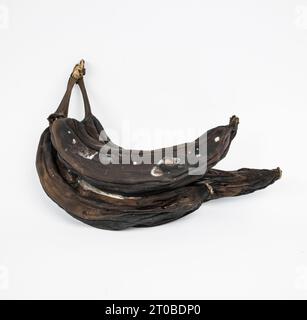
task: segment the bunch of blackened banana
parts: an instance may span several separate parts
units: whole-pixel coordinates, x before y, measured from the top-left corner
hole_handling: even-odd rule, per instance
[[[82,222],[98,228],[114,230],[120,230],[132,227],[147,227],[160,225],[180,218],[198,209],[203,202],[224,197],[243,195],[267,187],[282,176],[279,168],[272,170],[244,169],[230,172],[212,169],[227,153],[231,143],[237,132],[239,120],[234,115],[230,120],[229,124],[212,129],[191,143],[186,143],[172,147],[149,151],[124,149],[113,143],[105,132],[99,121],[93,116],[84,84],[84,61],[82,60],[74,69],[69,79],[66,92],[56,112],[49,116],[49,126],[42,134],[38,148],[36,164],[41,183],[48,196],[71,215]],[[71,93],[75,84],[79,85],[84,99],[85,117],[81,122],[67,117]]]

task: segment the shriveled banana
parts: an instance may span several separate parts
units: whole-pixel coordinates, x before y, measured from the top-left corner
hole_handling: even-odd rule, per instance
[[[280,176],[279,169],[271,170],[243,169],[238,171],[228,172],[210,169],[202,181],[172,190],[154,194],[139,196],[123,196],[119,194],[110,193],[97,188],[67,172],[63,172],[64,168],[60,168],[57,164],[56,152],[51,142],[49,129],[46,129],[41,138],[37,155],[37,168],[43,188],[51,199],[75,218],[89,225],[99,228],[114,230],[122,230],[130,227],[153,226],[160,225],[180,218],[198,209],[202,203],[213,199],[250,193],[274,183]],[[222,176],[227,177],[225,181]]]
[[[82,91],[85,104],[85,118],[81,122],[67,117],[70,95],[76,79],[71,75],[63,101],[58,110],[49,117],[52,143],[57,151],[59,160],[69,170],[77,174],[81,173],[84,180],[99,188],[127,195],[159,191],[182,186],[199,180],[204,176],[205,172],[226,156],[232,141],[236,134],[239,121],[234,115],[230,120],[229,125],[220,126],[210,130],[194,141],[167,148],[149,151],[139,150],[127,150],[113,143],[104,131],[102,126],[92,114],[84,84],[83,77],[77,81]],[[107,162],[102,166],[102,157]],[[117,159],[108,154],[113,152]]]
[[[123,164],[123,155],[125,150],[119,147],[119,163],[104,164],[100,157],[107,157],[104,146],[116,151],[118,148],[105,133],[101,124],[92,114],[84,84],[83,77],[85,73],[83,61],[74,70],[69,80],[66,93],[57,111],[49,117],[49,127],[42,134],[38,149],[36,164],[42,186],[50,198],[75,218],[94,227],[113,230],[120,230],[132,227],[146,227],[160,225],[180,218],[198,209],[203,202],[223,197],[243,195],[264,188],[277,180],[281,175],[280,169],[270,170],[244,169],[229,172],[211,169],[215,164],[225,156],[237,131],[238,121],[237,117],[232,117],[229,125],[217,127],[209,131],[194,143],[174,146],[175,154],[169,157],[167,148],[153,151],[142,151],[136,150],[132,152],[150,155],[152,161],[155,153],[162,154],[160,161],[154,164],[134,163],[132,162]],[[70,95],[73,87],[76,83],[80,86],[85,104],[85,119],[81,122],[67,118]],[[189,151],[194,148],[202,149],[200,143],[206,137],[207,154],[199,154],[198,158],[205,163],[205,171],[196,175],[190,174],[190,170],[196,168],[199,163],[191,165],[174,161],[179,153],[187,157]]]

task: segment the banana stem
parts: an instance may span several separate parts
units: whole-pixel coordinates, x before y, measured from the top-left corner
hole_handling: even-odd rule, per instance
[[[77,64],[74,68],[72,73],[72,77],[77,80],[80,80],[85,74],[86,69],[85,68],[85,61],[82,59],[79,64]]]
[[[82,93],[85,106],[85,114],[88,118],[91,114],[91,110],[89,102],[84,84],[83,80],[83,76],[85,75],[86,68],[85,70],[85,61],[81,59],[80,63],[75,66],[71,75],[68,81],[67,88],[67,89],[63,98],[58,108],[55,113],[51,114],[48,119],[50,124],[52,124],[56,119],[61,118],[66,118],[68,115],[69,104],[72,91],[72,90],[76,83],[80,86]]]

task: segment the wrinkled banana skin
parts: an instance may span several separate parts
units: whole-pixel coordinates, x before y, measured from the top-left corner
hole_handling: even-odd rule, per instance
[[[192,142],[171,147],[175,151],[172,159],[166,157],[166,148],[149,151],[134,150],[130,152],[145,154],[153,160],[155,153],[161,154],[162,158],[157,164],[153,161],[149,164],[141,163],[136,165],[133,161],[124,164],[121,158],[119,163],[103,164],[100,157],[105,143],[117,148],[105,132],[103,127],[96,117],[92,114],[83,79],[85,72],[83,60],[75,68],[68,82],[67,89],[58,109],[48,117],[49,126],[41,136],[37,152],[36,166],[42,187],[50,198],[74,218],[88,225],[98,228],[110,230],[122,230],[133,227],[151,227],[161,225],[181,218],[195,211],[205,202],[221,198],[244,195],[267,187],[281,177],[281,172],[279,168],[273,170],[261,169],[242,169],[234,171],[224,171],[212,168],[225,157],[237,132],[239,122],[237,117],[233,116],[228,125],[216,127],[208,131],[201,137]],[[190,173],[195,165],[173,161],[182,150],[186,157],[190,145],[201,151],[203,146],[201,141],[205,141],[206,149],[206,154],[199,152],[198,156],[200,160],[206,160],[204,170],[196,175]],[[68,117],[70,95],[76,83],[80,87],[84,101],[85,117],[81,122]]]
[[[162,195],[152,195],[135,200],[127,199],[119,200],[113,197],[104,197],[104,202],[100,199],[91,198],[81,194],[64,180],[60,174],[56,164],[56,153],[51,142],[49,129],[46,129],[41,138],[37,154],[37,168],[43,188],[50,198],[75,218],[87,224],[100,228],[114,230],[122,230],[130,227],[151,226],[158,225],[178,219],[198,209],[201,204],[209,197],[209,192],[203,185],[191,186],[170,191]]]
[[[82,189],[74,180],[67,181],[61,174],[56,160],[57,156],[51,142],[49,127],[42,134],[38,148],[36,164],[42,186],[49,197],[72,216],[82,222],[94,227],[109,230],[121,230],[133,227],[151,227],[161,225],[181,218],[198,209],[204,202],[222,197],[233,196],[250,193],[266,187],[276,181],[280,176],[279,170],[268,170],[246,169],[239,171],[227,172],[219,170],[210,170],[202,181],[185,187],[162,193],[139,197],[124,197],[121,201],[117,197],[98,194],[91,191]],[[223,176],[227,177],[228,181],[224,182]],[[208,185],[214,189],[208,189]]]
[[[153,191],[160,191],[183,186],[199,180],[203,177],[206,171],[214,166],[225,157],[237,130],[237,126],[231,120],[229,125],[224,126],[220,126],[210,130],[204,135],[207,140],[206,168],[205,172],[200,175],[191,175],[189,170],[193,166],[177,164],[170,166],[161,166],[162,175],[156,176],[152,174],[156,164],[143,164],[135,165],[131,164],[111,163],[103,166],[98,155],[103,144],[96,140],[89,134],[89,130],[95,130],[84,123],[68,118],[55,120],[50,127],[52,143],[57,150],[59,159],[67,169],[77,173],[79,172],[85,180],[99,188],[127,195],[142,194]],[[148,151],[136,150],[130,150],[135,153],[143,152],[144,156],[153,159],[155,154],[165,154],[164,149]],[[188,144],[177,145],[169,148],[175,150],[184,149],[185,156]],[[220,137],[219,143],[215,142],[215,137]]]

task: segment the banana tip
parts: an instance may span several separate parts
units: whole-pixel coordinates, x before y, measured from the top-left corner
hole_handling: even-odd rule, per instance
[[[237,116],[233,115],[230,119],[229,125],[235,128],[238,126],[239,122],[239,118]]]
[[[239,122],[239,118],[235,115],[231,117],[229,123],[229,128],[231,129],[231,133],[232,139],[236,136],[238,128]]]
[[[278,178],[280,179],[281,178],[283,173],[280,167],[276,167],[278,168],[276,169],[278,173]]]

